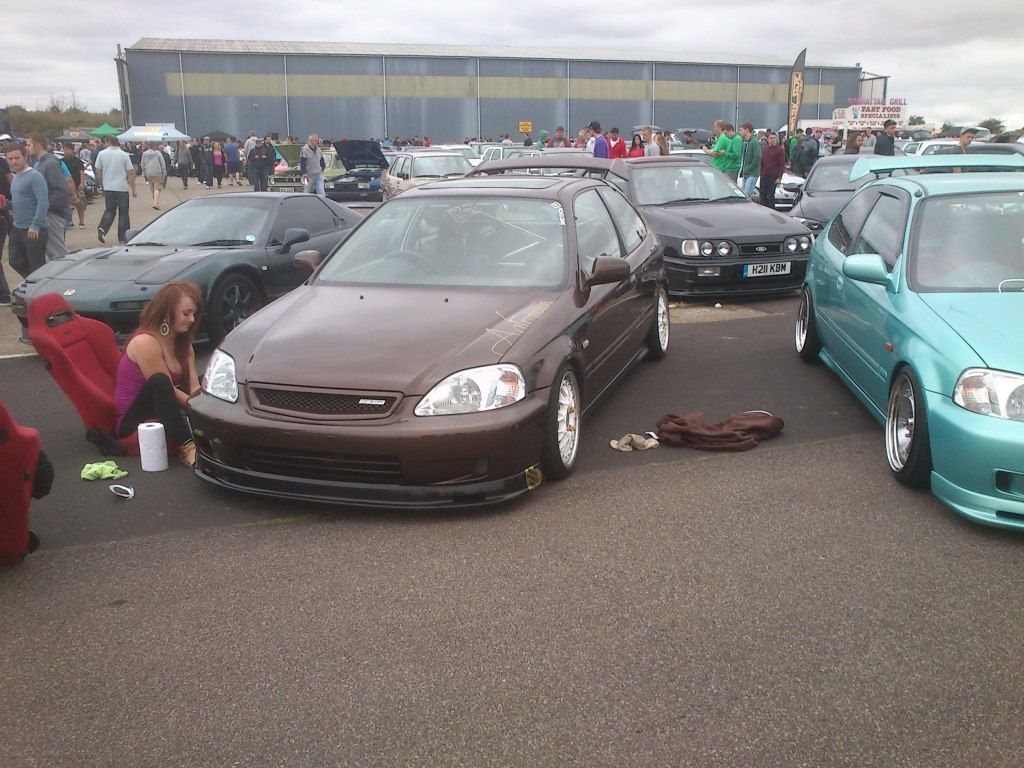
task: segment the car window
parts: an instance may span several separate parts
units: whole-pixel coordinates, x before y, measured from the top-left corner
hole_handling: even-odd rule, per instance
[[[334,215],[317,196],[310,196],[290,198],[282,203],[274,228],[274,242],[282,242],[285,230],[296,227],[306,229],[312,238],[338,227]]]
[[[592,272],[594,261],[599,257],[622,257],[618,238],[607,209],[598,195],[597,190],[592,189],[580,194],[574,201],[573,210],[576,223],[580,267],[588,274]]]
[[[920,142],[910,142],[903,147],[904,152],[908,155],[914,154],[920,146]]]
[[[614,186],[628,198],[629,196],[629,185],[627,180],[614,174],[609,173],[604,179]]]
[[[859,231],[872,206],[877,198],[878,192],[872,187],[856,194],[846,205],[836,217],[829,229],[828,238],[829,242],[844,254],[848,254]]]
[[[472,170],[472,166],[462,155],[452,154],[442,156],[418,157],[413,160],[412,167],[412,175],[416,178],[442,178],[448,176],[456,176],[463,175]]]
[[[882,193],[868,216],[850,253],[855,254],[880,254],[891,272],[902,249],[906,215],[904,203],[894,195]]]
[[[631,253],[639,247],[648,233],[641,217],[620,193],[609,189],[602,189],[598,192],[606,204],[621,238],[627,254]]]

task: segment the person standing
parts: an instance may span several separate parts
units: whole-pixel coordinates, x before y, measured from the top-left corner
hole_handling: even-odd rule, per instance
[[[254,185],[254,180],[253,169],[248,162],[248,158],[252,150],[259,142],[256,132],[252,130],[242,146],[241,157],[246,177],[250,185]]]
[[[71,202],[73,209],[78,214],[79,228],[85,229],[84,218],[87,203],[85,192],[85,164],[75,153],[73,144],[69,142],[64,144],[64,154],[63,161],[70,173],[74,186],[74,190]]]
[[[810,135],[805,138],[801,158],[801,165],[804,178],[808,175],[819,157],[820,145],[820,132],[816,130]]]
[[[326,166],[326,162],[323,156],[318,135],[313,134],[308,137],[307,142],[300,151],[300,171],[305,193],[314,193],[318,196],[326,197],[323,173]]]
[[[176,166],[177,174],[180,178],[183,184],[183,189],[188,189],[188,180],[190,172],[193,166],[191,153],[188,144],[184,141],[179,140],[177,144],[176,159]]]
[[[850,131],[847,137],[847,141],[844,153],[845,155],[859,154],[863,141],[863,133],[859,131]]]
[[[49,207],[46,226],[47,230],[46,255],[51,259],[63,258],[68,252],[65,240],[65,231],[71,207],[71,200],[73,184],[70,174],[56,157],[51,153],[48,139],[42,133],[31,133],[28,138],[28,152],[33,161],[32,166],[42,174],[46,181],[49,192]]]
[[[777,184],[784,171],[786,163],[786,156],[784,148],[778,142],[778,134],[770,129],[767,134],[767,146],[763,149],[761,161],[760,195],[762,204],[771,209],[775,209],[775,197]]]
[[[106,138],[107,146],[96,159],[95,168],[97,183],[103,190],[104,194],[105,209],[97,230],[97,235],[100,242],[105,242],[105,236],[113,222],[116,214],[118,221],[118,242],[126,242],[126,231],[130,228],[129,211],[129,191],[132,197],[137,197],[136,176],[131,156],[121,150],[115,137],[111,136]]]
[[[141,164],[143,175],[146,180],[151,191],[152,199],[152,206],[153,210],[159,210],[159,199],[167,172],[166,160],[164,155],[157,147],[156,142],[149,142],[147,148],[142,155]]]
[[[862,148],[873,150],[877,142],[874,131],[870,130],[863,131]]]
[[[10,236],[9,259],[12,268],[25,279],[46,263],[47,218],[49,206],[49,190],[46,180],[42,174],[30,166],[27,152],[19,143],[11,141],[4,146],[4,152],[13,174],[11,185],[11,208],[13,223]]]
[[[269,177],[276,163],[276,154],[268,136],[255,145],[247,157],[247,161],[253,180],[254,191],[269,191]]]
[[[209,137],[204,137],[200,150],[202,177],[202,181],[208,188],[212,188],[213,184],[213,147],[210,141]]]
[[[670,155],[670,149],[667,137],[664,132],[659,131],[655,136],[655,141],[659,149],[660,156],[666,157]]]
[[[213,176],[216,179],[218,188],[221,188],[226,169],[227,163],[226,156],[223,151],[221,144],[215,141],[212,146],[212,160],[211,165]]]
[[[557,126],[555,130],[554,136],[548,138],[547,143],[547,148],[565,148],[572,147],[572,143],[565,134],[565,130],[563,126]]]
[[[13,176],[10,166],[5,159],[0,158],[0,306],[6,306],[10,305],[11,296],[10,291],[3,268],[3,260],[4,246],[12,227],[11,210],[11,183]]]
[[[719,170],[725,172],[724,168],[726,161],[726,156],[731,144],[731,140],[726,135],[724,129],[725,123],[721,121],[716,121],[714,128],[717,137],[711,149],[704,147],[702,148],[705,153],[710,156],[712,165]]]
[[[935,153],[943,155],[954,154],[968,154],[967,149],[973,141],[979,129],[973,127],[964,127],[961,131],[956,144],[941,149]],[[961,169],[955,169],[955,172],[959,173]]]
[[[628,148],[624,140],[620,136],[619,131],[617,127],[612,127],[608,134],[609,155],[610,159],[623,158],[627,157],[628,153]]]
[[[594,120],[588,125],[594,141],[592,149],[594,158],[600,158],[609,159],[609,147],[607,139],[602,135],[601,128],[599,121]]]
[[[743,180],[742,190],[747,197],[753,199],[756,185],[761,174],[762,148],[754,133],[754,125],[748,121],[740,125],[741,157],[740,175]]]
[[[645,156],[645,148],[642,136],[639,134],[634,134],[631,145],[628,151],[628,157],[641,157]]]
[[[642,129],[642,139],[644,143],[644,156],[661,156],[661,149],[654,139],[652,126],[644,126]]]
[[[881,134],[878,138],[875,145],[875,154],[881,156],[894,156],[895,148],[894,144],[896,131],[896,122],[891,119],[887,119],[883,125],[883,130]]]
[[[224,146],[223,150],[227,160],[227,173],[231,185],[241,185],[241,174],[242,166],[239,145],[233,136]]]

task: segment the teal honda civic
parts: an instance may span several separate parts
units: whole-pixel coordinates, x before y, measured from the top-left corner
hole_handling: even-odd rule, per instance
[[[796,350],[805,362],[824,361],[884,426],[885,457],[896,479],[910,487],[930,487],[939,499],[975,522],[1024,530],[1024,173],[1024,160],[1024,156],[956,156],[860,158],[850,172],[850,181],[896,169],[916,169],[917,174],[881,178],[861,188],[824,228],[813,245],[802,290],[795,330]]]

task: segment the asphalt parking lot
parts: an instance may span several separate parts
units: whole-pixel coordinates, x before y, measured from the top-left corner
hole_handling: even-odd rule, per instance
[[[642,363],[585,424],[581,459],[573,476],[503,507],[428,513],[352,510],[262,500],[209,488],[180,467],[145,475],[134,458],[123,461],[138,495],[129,503],[76,476],[93,455],[73,410],[34,357],[0,360],[0,394],[19,421],[38,428],[59,473],[51,496],[33,505],[32,524],[44,545],[21,566],[0,572],[0,686],[9,702],[0,723],[5,765],[386,765],[1015,766],[1021,763],[1022,656],[1017,646],[1024,610],[1021,536],[968,524],[927,494],[906,490],[889,477],[881,450],[881,430],[825,368],[800,364],[792,350],[793,299],[676,312],[671,353],[663,363]],[[698,409],[714,420],[755,407],[772,411],[787,422],[781,436],[745,454],[711,454],[668,448],[622,455],[608,448],[608,439],[651,428],[664,412]]]

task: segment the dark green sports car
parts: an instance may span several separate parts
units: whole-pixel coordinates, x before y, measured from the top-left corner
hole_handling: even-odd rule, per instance
[[[362,216],[346,207],[310,194],[238,193],[197,198],[175,206],[136,234],[129,230],[128,244],[77,251],[43,265],[12,291],[12,309],[23,325],[23,338],[27,338],[27,305],[36,294],[60,292],[77,313],[109,324],[122,341],[136,328],[143,305],[169,280],[188,280],[198,284],[203,294],[205,316],[196,336],[217,341],[265,304],[298,286],[307,276],[293,268],[293,256],[301,250],[317,250],[322,258],[349,235]]]

